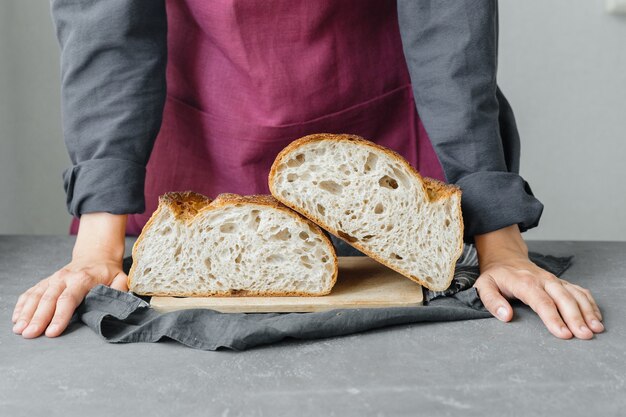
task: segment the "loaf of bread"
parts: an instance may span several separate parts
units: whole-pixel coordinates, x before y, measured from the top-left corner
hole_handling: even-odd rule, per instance
[[[315,134],[296,140],[279,153],[270,171],[269,182],[271,193],[277,199],[376,260],[432,290],[445,290],[453,278],[455,264],[463,251],[463,225],[461,209],[461,192],[458,187],[423,177],[404,159],[397,153],[354,135]]]
[[[335,283],[338,267],[337,259],[331,242],[317,225],[268,196],[241,196],[233,194],[222,194],[213,201],[202,195],[190,192],[164,194],[160,198],[158,207],[143,229],[133,248],[133,264],[129,273],[128,284],[130,290],[140,295],[189,296],[313,296],[328,294]]]

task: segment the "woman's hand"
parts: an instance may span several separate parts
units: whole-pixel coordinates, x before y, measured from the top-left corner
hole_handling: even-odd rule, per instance
[[[507,299],[518,299],[531,307],[540,317],[550,332],[558,338],[567,339],[573,336],[583,339],[591,339],[594,333],[599,333],[604,330],[601,313],[589,290],[560,279],[529,261],[527,247],[521,236],[517,224],[509,227],[474,237],[478,254],[481,274],[474,285],[484,305],[493,315],[506,322],[512,320],[513,310]]]
[[[13,328],[14,333],[20,334],[25,338],[34,338],[44,333],[49,337],[59,336],[66,328],[74,312],[91,288],[99,284],[109,285],[113,288],[127,292],[127,278],[122,269],[126,215],[114,215],[107,213],[88,213],[81,217],[80,227],[74,248],[71,262],[20,295],[13,313],[12,320],[15,324]]]

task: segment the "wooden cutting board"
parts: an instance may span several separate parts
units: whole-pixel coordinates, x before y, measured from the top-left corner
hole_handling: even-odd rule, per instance
[[[286,312],[315,312],[336,309],[359,308],[412,307],[422,305],[423,295],[421,286],[396,272],[367,257],[339,257],[339,272],[336,284],[329,295],[313,297],[151,297],[151,306],[160,313],[184,309],[204,308],[226,313]]]

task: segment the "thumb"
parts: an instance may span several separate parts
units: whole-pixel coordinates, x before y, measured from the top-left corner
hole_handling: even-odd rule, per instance
[[[490,274],[484,274],[479,277],[474,285],[482,302],[490,313],[502,321],[507,322],[511,320],[513,315],[513,310],[509,303],[501,294],[495,279]]]
[[[128,279],[127,275],[123,272],[119,272],[114,278],[110,285],[110,287],[118,290],[123,292],[127,292],[128,291],[127,280]]]

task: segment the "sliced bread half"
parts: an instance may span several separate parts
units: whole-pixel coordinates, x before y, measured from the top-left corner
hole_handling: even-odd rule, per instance
[[[461,209],[461,192],[458,187],[423,177],[403,158],[394,152],[355,135],[315,134],[296,140],[279,153],[270,171],[269,186],[274,197],[366,254],[400,273],[432,290],[442,290],[448,287],[453,277],[455,265],[463,250],[463,225]]]
[[[330,241],[319,227],[269,196],[241,196],[233,194],[220,194],[214,202],[202,195],[190,192],[164,194],[159,200],[159,206],[145,226],[133,247],[133,263],[128,280],[129,289],[140,295],[182,296],[312,296],[328,294],[335,283],[338,269],[336,254]]]

